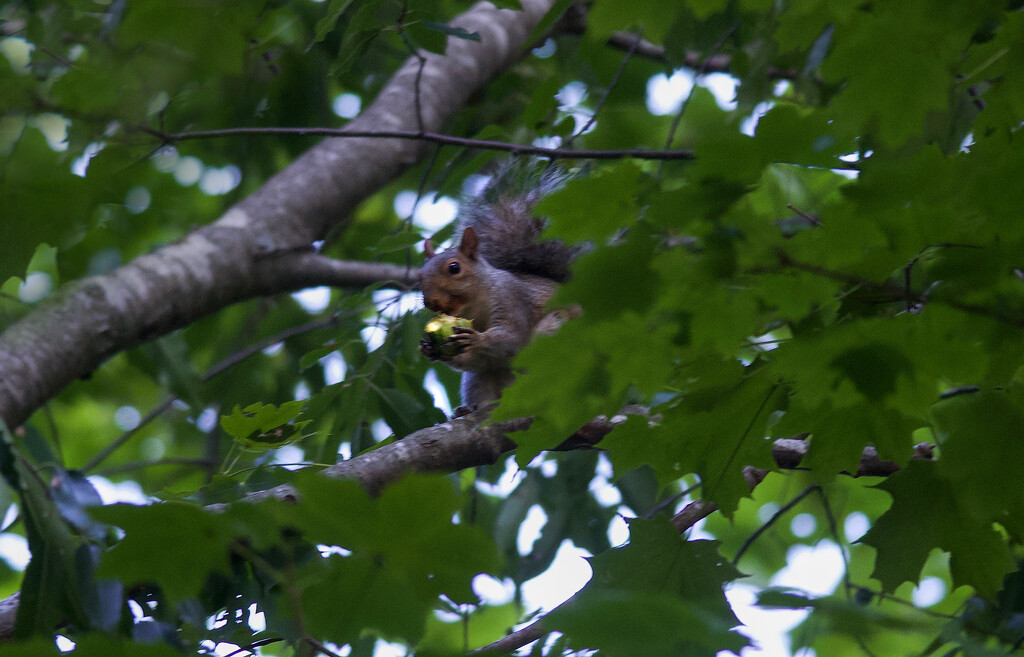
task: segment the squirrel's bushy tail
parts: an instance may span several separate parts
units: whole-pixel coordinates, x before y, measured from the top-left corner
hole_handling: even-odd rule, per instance
[[[537,203],[546,195],[561,188],[570,177],[569,172],[542,161],[511,159],[500,167],[480,193],[460,203],[459,234],[468,226],[472,226],[479,236],[481,254],[493,266],[518,274],[536,275],[559,282],[567,281],[570,276],[569,266],[579,249],[570,246],[559,240],[539,240],[539,235],[548,222],[532,215]]]

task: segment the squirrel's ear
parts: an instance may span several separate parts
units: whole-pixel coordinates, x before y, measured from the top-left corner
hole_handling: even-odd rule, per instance
[[[473,227],[468,225],[464,230],[459,248],[459,251],[469,258],[474,259],[476,258],[478,249],[478,237]]]
[[[431,240],[427,239],[424,243],[424,253],[427,258],[433,258],[435,254],[434,248]]]

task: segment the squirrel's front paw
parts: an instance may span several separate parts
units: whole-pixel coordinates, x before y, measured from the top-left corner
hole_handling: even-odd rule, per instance
[[[481,333],[471,328],[455,327],[453,334],[449,339],[449,343],[455,345],[457,349],[456,353],[451,360],[457,367],[464,364],[469,358],[471,353],[479,344],[481,340]]]
[[[479,342],[481,334],[473,328],[463,327],[454,327],[453,334],[448,341],[461,345],[463,351],[471,349]]]

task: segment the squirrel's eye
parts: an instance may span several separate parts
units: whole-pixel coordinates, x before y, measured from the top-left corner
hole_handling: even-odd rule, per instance
[[[461,272],[461,268],[458,262],[454,260],[448,262],[448,274],[455,275]]]

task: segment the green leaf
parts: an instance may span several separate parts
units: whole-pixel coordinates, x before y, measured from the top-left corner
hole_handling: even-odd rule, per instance
[[[661,42],[668,28],[672,25],[675,12],[679,11],[680,4],[670,0],[650,0],[638,5],[628,5],[620,3],[609,3],[597,4],[588,15],[588,34],[591,29],[596,36],[607,37],[612,31],[637,29],[641,28],[644,37],[655,42]]]
[[[7,162],[17,162],[16,166],[7,165],[0,176],[0,195],[4,200],[4,238],[0,243],[0,281],[6,281],[10,276],[23,276],[29,264],[37,254],[44,260],[46,251],[38,252],[37,248],[42,243],[61,245],[65,239],[71,240],[77,223],[82,221],[86,225],[94,203],[105,197],[105,193],[91,187],[81,178],[72,174],[63,155],[51,149],[40,131],[32,127],[22,127],[14,145],[14,149],[7,157]]]
[[[560,631],[568,636],[570,645],[575,649],[597,649],[608,655],[627,655],[655,657],[672,654],[713,655],[724,645],[737,652],[746,644],[740,635],[729,632],[729,625],[709,615],[697,604],[688,604],[669,594],[656,591],[595,590],[578,595],[571,607],[555,609],[544,618],[545,629]]]
[[[381,402],[381,411],[384,419],[396,434],[398,438],[409,434],[422,426],[413,419],[422,415],[427,409],[409,393],[395,388],[375,390]]]
[[[73,653],[76,657],[175,657],[181,654],[178,649],[167,643],[144,643],[97,634],[75,635],[75,647]],[[60,651],[51,635],[24,641],[5,642],[0,649],[0,655],[15,657],[30,655],[41,657],[47,655],[58,657],[66,653]]]
[[[746,377],[737,363],[721,363],[719,368],[711,360],[704,371],[691,370],[692,388],[683,402],[656,409],[663,418],[650,423],[646,418],[634,417],[614,430],[600,445],[606,449],[617,473],[624,473],[646,463],[653,467],[661,484],[666,485],[689,473],[698,473],[701,478],[703,499],[714,501],[726,516],[731,516],[741,499],[750,493],[742,474],[744,465],[772,468],[771,443],[764,438],[766,424],[781,399],[781,388],[761,376]]]
[[[991,596],[999,589],[1003,576],[1014,568],[1008,547],[998,532],[988,523],[981,521],[966,507],[954,483],[945,478],[936,463],[913,461],[877,486],[893,496],[893,505],[872,527],[862,540],[878,550],[873,577],[880,579],[886,591],[892,591],[904,581],[917,581],[926,558],[933,547],[938,547],[950,553],[950,567],[954,586],[969,585],[984,596]],[[915,531],[907,532],[906,527],[913,527]]]
[[[337,545],[352,551],[353,555],[373,558],[384,564],[395,577],[405,581],[424,604],[431,604],[440,592],[459,602],[476,601],[470,586],[472,578],[481,572],[489,572],[498,567],[499,561],[493,544],[478,528],[465,524],[452,524],[452,516],[461,508],[461,501],[448,480],[438,477],[410,476],[390,486],[377,498],[371,499],[355,481],[334,481],[314,473],[302,472],[293,480],[303,499],[298,506],[267,502],[265,507],[282,524],[294,527],[309,540],[318,544]]]
[[[517,433],[513,437],[519,447],[516,454],[517,461],[523,467],[542,450],[558,445],[597,414],[614,414],[621,406],[626,391],[610,389],[610,375],[594,343],[597,334],[581,322],[569,321],[556,335],[539,338],[517,355],[515,365],[526,370],[513,385],[503,392],[500,405],[493,415],[494,420],[536,416],[529,430]],[[570,350],[565,345],[574,345]]]
[[[1024,465],[1024,445],[1019,437],[1024,434],[1024,414],[1021,410],[1022,392],[1018,384],[1009,392],[987,392],[958,396],[939,402],[930,410],[943,452],[937,468],[956,490],[961,508],[983,523],[997,523],[1019,541],[1024,535],[1024,488],[1017,474]]]
[[[56,626],[69,620],[87,628],[88,622],[80,599],[75,554],[82,542],[73,533],[49,495],[48,488],[33,469],[16,450],[13,437],[4,423],[0,420],[0,473],[11,488],[18,491],[24,518],[31,559],[26,569],[13,631],[16,638],[26,638],[34,634],[50,634]]]
[[[334,352],[339,348],[334,343],[314,349],[303,354],[299,361],[299,369],[304,371],[315,365],[323,358]]]
[[[949,105],[949,90],[952,84],[951,66],[960,58],[952,54],[965,48],[970,37],[987,11],[980,6],[957,5],[957,10],[935,11],[930,3],[921,0],[877,7],[852,14],[847,22],[837,28],[832,51],[823,64],[822,71],[827,80],[844,86],[832,104],[833,114],[855,130],[875,131],[881,142],[889,146],[897,146],[919,132],[929,112],[947,110]],[[877,66],[863,66],[866,57],[885,64]]]
[[[336,24],[339,19],[352,4],[354,0],[331,0],[325,16],[319,20],[316,24],[314,43],[318,43],[324,40],[327,35],[334,30]]]
[[[26,273],[39,272],[45,273],[50,277],[52,285],[54,289],[58,286],[60,281],[57,260],[58,249],[44,243],[37,246],[29,262]]]
[[[538,214],[558,217],[544,234],[563,239],[571,243],[589,239],[602,239],[612,234],[615,230],[633,223],[637,216],[637,209],[633,201],[641,176],[639,169],[633,163],[624,163],[607,170],[597,171],[587,177],[575,177],[568,181],[563,188],[545,197],[537,207]]]
[[[635,519],[630,522],[631,540],[626,546],[609,550],[590,559],[595,575],[570,603],[554,610],[544,618],[544,629],[564,632],[575,649],[595,648],[613,655],[712,654],[722,648],[738,652],[746,643],[742,636],[730,631],[738,622],[725,599],[722,584],[739,576],[738,572],[718,555],[715,541],[685,541],[665,519],[647,521]]]
[[[158,0],[140,0],[127,7],[121,24],[117,32],[121,45],[130,49],[136,47],[146,48],[159,44],[181,50],[191,55],[202,57],[204,69],[214,73],[240,74],[249,45],[245,34],[255,26],[258,6],[253,4],[217,1],[194,7],[162,2]]]
[[[522,609],[518,604],[511,603],[498,606],[480,606],[471,613],[455,622],[446,622],[434,615],[427,616],[425,636],[416,648],[416,655],[436,655],[440,656],[463,653],[474,647],[486,645],[506,635],[510,629],[518,623],[522,616]]]
[[[649,228],[641,224],[635,224],[629,231],[624,240],[612,246],[598,248],[578,258],[573,267],[574,278],[562,287],[555,299],[556,304],[575,302],[581,305],[586,315],[595,319],[606,319],[631,311],[642,314],[648,310],[657,297],[662,274],[651,266],[656,244],[656,237]]]
[[[354,555],[346,557],[331,556],[306,575],[313,578],[302,594],[302,605],[309,632],[337,643],[347,643],[358,639],[365,631],[375,631],[384,636],[414,643],[420,640],[424,633],[429,606],[416,591],[417,582],[410,580],[400,571],[387,567],[369,555]]]
[[[248,449],[263,451],[281,446],[298,438],[308,421],[294,422],[301,412],[306,403],[302,399],[283,403],[279,408],[271,404],[254,403],[242,410],[237,404],[230,415],[221,415],[220,420],[221,428]]]
[[[229,573],[229,546],[235,538],[234,527],[226,517],[203,510],[195,505],[181,502],[165,502],[147,506],[119,504],[92,509],[91,514],[96,520],[121,528],[125,533],[124,538],[102,557],[97,576],[118,578],[128,587],[137,584],[154,584],[160,587],[170,602],[175,603],[197,594],[210,573]],[[160,554],[159,560],[149,557]]]

